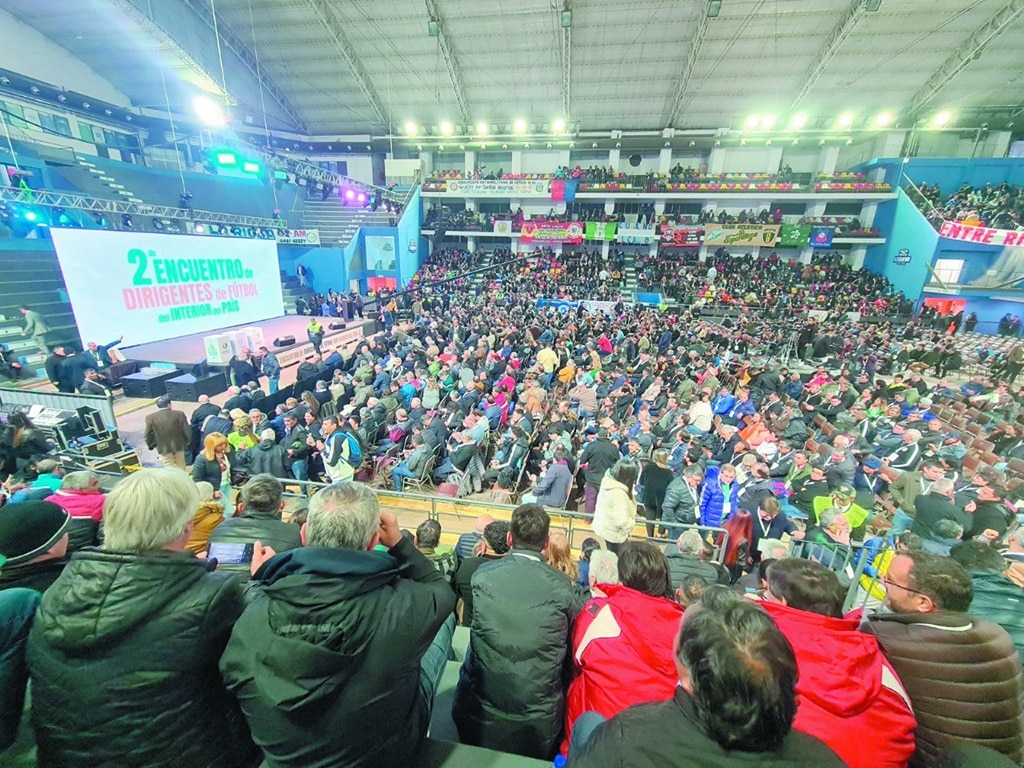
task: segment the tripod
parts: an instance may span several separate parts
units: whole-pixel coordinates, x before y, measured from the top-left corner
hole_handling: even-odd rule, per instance
[[[797,343],[798,333],[791,332],[783,343],[777,356],[782,366],[788,367],[791,360],[794,356],[798,356]]]

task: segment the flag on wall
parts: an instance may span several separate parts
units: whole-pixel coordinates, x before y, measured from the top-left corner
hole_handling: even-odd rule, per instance
[[[812,227],[810,235],[810,245],[814,248],[828,248],[832,247],[834,232],[834,227]]]
[[[550,186],[551,194],[551,200],[557,202],[574,202],[578,186],[578,181],[574,179],[553,179]]]

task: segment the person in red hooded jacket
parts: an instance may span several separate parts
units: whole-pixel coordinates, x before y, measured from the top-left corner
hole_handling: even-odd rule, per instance
[[[63,478],[59,489],[45,500],[56,504],[65,510],[72,518],[69,531],[68,555],[85,547],[96,546],[101,543],[100,527],[103,519],[103,510],[106,499],[96,474],[87,469],[67,473]]]
[[[608,719],[634,704],[667,700],[672,697],[678,683],[673,647],[683,613],[682,607],[672,599],[671,573],[666,555],[651,542],[625,542],[618,553],[618,571],[621,584],[599,584],[595,590],[605,594],[587,602],[575,622],[572,643],[575,674],[568,690],[565,737],[560,751],[565,756],[574,723],[585,711],[596,711]]]
[[[798,709],[793,728],[821,739],[851,768],[904,768],[914,753],[916,720],[903,684],[883,654],[875,637],[859,631],[857,620],[842,617],[844,592],[835,573],[817,562],[795,558],[785,558],[772,563],[767,572],[768,587],[764,606],[794,649],[800,676],[797,685]]]

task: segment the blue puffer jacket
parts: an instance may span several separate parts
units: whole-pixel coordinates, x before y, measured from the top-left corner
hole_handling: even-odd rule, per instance
[[[716,478],[705,482],[699,504],[699,511],[698,520],[701,525],[716,527],[720,526],[725,518],[724,511],[726,499],[722,484]],[[729,500],[730,514],[734,513],[738,507],[738,482],[734,479],[729,488]]]

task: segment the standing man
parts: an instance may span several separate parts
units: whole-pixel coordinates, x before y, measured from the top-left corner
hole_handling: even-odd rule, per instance
[[[580,466],[585,472],[585,511],[587,515],[593,516],[599,489],[605,474],[620,458],[619,450],[609,439],[607,428],[601,427],[598,431],[596,439],[586,445],[581,454],[579,462]]]
[[[76,386],[72,359],[68,356],[64,346],[58,345],[46,359],[44,365],[47,376],[51,383],[62,393],[74,393]]]
[[[322,355],[321,347],[324,336],[324,327],[316,317],[312,317],[307,327],[307,338],[312,344],[317,355]]]
[[[1006,370],[1006,381],[1012,385],[1024,367],[1024,342],[1017,342],[1010,350],[1007,357]]]
[[[894,558],[882,580],[886,589],[886,601],[892,613],[874,615],[860,625],[862,630],[877,637],[888,659],[904,684],[918,721],[916,736],[917,749],[912,765],[936,765],[944,751],[958,742],[971,742],[994,749],[1019,764],[1024,756],[1024,684],[1020,658],[1007,632],[993,622],[967,614],[973,598],[972,582],[967,570],[949,557],[907,550]]]
[[[48,351],[46,340],[46,335],[50,330],[46,322],[39,313],[31,309],[27,305],[21,305],[19,310],[24,317],[26,324],[23,333],[24,336],[31,337],[42,355],[46,356]]]
[[[186,470],[185,451],[190,445],[192,434],[187,420],[183,412],[172,410],[170,396],[164,395],[157,399],[158,411],[147,416],[145,420],[144,441],[148,448],[157,452],[163,467]]]
[[[270,394],[276,394],[281,386],[281,362],[278,358],[278,356],[265,347],[260,347],[259,350],[263,357],[260,363],[260,368],[270,385]]]
[[[310,500],[307,522],[301,527],[302,547],[279,554],[257,545],[252,564],[254,598],[238,621],[219,664],[223,680],[239,702],[267,764],[280,768],[309,768],[313,766],[412,766],[427,731],[433,699],[451,648],[455,594],[444,578],[401,532],[394,515],[381,511],[373,491],[358,482],[325,487]]]
[[[218,415],[221,409],[215,404],[211,403],[208,395],[203,394],[198,396],[198,406],[193,412],[190,419],[190,425],[191,437],[189,447],[189,452],[193,458],[197,455],[202,445],[200,445],[204,430],[204,423],[209,417]]]
[[[565,717],[567,657],[573,622],[589,595],[544,561],[542,553],[548,545],[550,518],[539,504],[522,504],[513,512],[508,539],[511,551],[506,556],[479,569],[472,577],[473,613],[469,648],[460,676],[452,712],[462,742],[550,761],[559,747]]]

